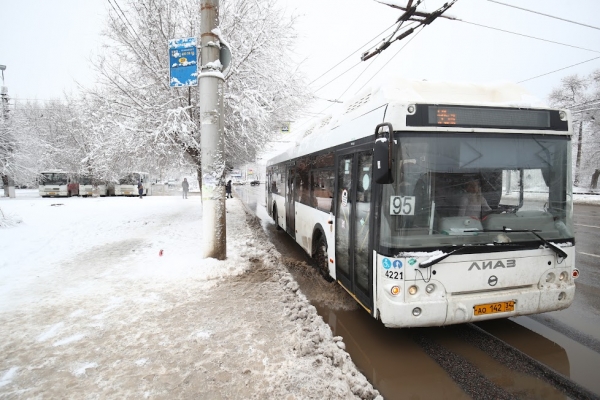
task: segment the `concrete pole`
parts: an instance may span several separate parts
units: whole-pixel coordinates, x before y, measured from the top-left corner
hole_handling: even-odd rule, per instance
[[[211,32],[218,27],[219,20],[218,16],[219,0],[201,0],[201,71],[199,79],[200,97],[201,148],[202,182],[203,232],[203,254],[205,258],[214,258],[223,261],[226,257],[225,178],[225,167],[223,133],[223,89],[224,79],[219,68],[215,69],[220,63],[213,63],[220,58],[220,49],[218,36]]]
[[[0,85],[0,106],[2,114],[1,117],[6,124],[9,118],[8,111],[8,103],[9,99],[8,94],[8,88],[4,84],[4,70],[6,70],[6,65],[0,65],[0,69],[2,81],[2,85]],[[0,174],[0,178],[3,182],[4,192],[5,197],[16,198],[14,182],[10,176]],[[8,152],[13,152],[9,147]]]

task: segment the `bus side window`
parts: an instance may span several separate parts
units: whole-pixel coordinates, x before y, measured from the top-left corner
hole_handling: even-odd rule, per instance
[[[321,211],[328,212],[333,212],[333,184],[335,177],[335,170],[331,169],[329,170],[321,170],[313,172],[313,181],[311,193],[312,198],[311,203],[314,207]]]
[[[296,201],[306,205],[310,205],[310,189],[309,182],[310,164],[310,160],[307,156],[299,160],[296,173],[296,187],[295,185],[296,193]]]

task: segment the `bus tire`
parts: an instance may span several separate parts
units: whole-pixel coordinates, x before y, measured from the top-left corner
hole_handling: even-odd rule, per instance
[[[273,208],[273,218],[276,226],[276,230],[280,230],[283,229],[279,226],[278,221],[278,217],[277,208],[275,205]]]
[[[327,242],[325,237],[321,236],[316,243],[315,250],[313,256],[313,260],[314,266],[327,282],[333,282],[333,278],[330,276],[329,272],[327,246]]]

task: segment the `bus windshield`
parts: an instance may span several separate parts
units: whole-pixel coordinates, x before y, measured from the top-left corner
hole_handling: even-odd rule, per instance
[[[88,175],[84,175],[80,177],[79,183],[83,185],[90,185],[94,184],[94,179],[92,178],[93,177]]]
[[[432,249],[446,246],[490,244],[523,243],[538,240],[527,230],[533,230],[545,240],[567,241],[573,238],[570,142],[570,137],[527,134],[506,134],[408,133],[396,134],[394,184],[383,185],[380,207],[380,221],[379,244],[383,253]]]
[[[43,173],[42,172],[41,177],[42,175],[41,184],[46,185],[67,185],[68,181],[66,173]]]
[[[139,173],[132,173],[119,179],[119,184],[137,185],[137,183],[141,181],[140,180],[144,181]]]

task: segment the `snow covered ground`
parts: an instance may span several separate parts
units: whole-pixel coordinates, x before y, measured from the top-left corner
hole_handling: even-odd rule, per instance
[[[341,337],[334,337],[281,262],[281,256],[267,239],[257,218],[247,215],[239,199],[227,200],[227,260],[201,259],[202,209],[199,197],[159,196],[140,198],[91,198],[41,199],[35,190],[18,190],[16,199],[0,198],[0,398],[140,398],[319,399],[376,398],[378,393],[352,363]]]

